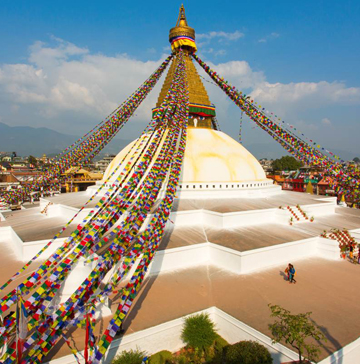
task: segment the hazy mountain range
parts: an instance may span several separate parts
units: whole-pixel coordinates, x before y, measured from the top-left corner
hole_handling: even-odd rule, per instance
[[[44,154],[50,156],[54,156],[70,145],[80,137],[78,136],[64,134],[45,127],[40,128],[36,128],[25,126],[18,126],[12,127],[6,124],[0,122],[0,152],[11,152],[15,151],[19,156],[25,156],[32,155],[38,158]],[[269,159],[275,159],[287,154],[281,146],[274,142],[247,144],[245,141],[244,147],[248,149],[253,155],[259,159],[265,157]],[[101,152],[106,153],[116,154],[128,144],[131,140],[120,139],[114,138],[112,142]],[[351,160],[358,155],[347,151],[334,149],[332,152],[339,155],[346,160]]]
[[[44,154],[51,156],[58,154],[64,149],[76,141],[80,137],[77,136],[60,133],[51,129],[43,127],[41,128],[36,128],[25,126],[18,126],[12,127],[6,124],[0,122],[0,152],[11,152],[15,151],[19,156],[25,156],[32,155],[36,157],[40,157]],[[107,153],[116,154],[130,142],[130,140],[118,139],[115,138],[103,151],[103,153]]]

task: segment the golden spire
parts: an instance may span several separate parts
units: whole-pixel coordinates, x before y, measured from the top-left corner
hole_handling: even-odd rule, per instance
[[[180,8],[178,19],[176,25],[176,27],[187,27],[188,25],[186,20],[185,11],[184,5],[182,4]]]
[[[183,5],[181,5],[176,25],[170,31],[169,38],[173,52],[177,52],[181,48],[184,52],[185,63],[189,94],[189,111],[190,117],[188,123],[189,127],[206,128],[213,128],[213,118],[215,115],[215,107],[211,104],[206,90],[192,61],[191,53],[196,52],[195,37],[195,30],[188,26],[185,14],[185,10]],[[161,105],[168,91],[175,73],[176,66],[178,61],[177,57],[175,57],[170,67],[158,99],[155,109]]]
[[[185,10],[183,5],[181,5],[176,26],[170,29],[169,38],[171,45],[173,51],[175,51],[181,47],[182,48],[190,51],[191,52],[196,52],[195,35],[195,30],[188,26],[185,14]]]

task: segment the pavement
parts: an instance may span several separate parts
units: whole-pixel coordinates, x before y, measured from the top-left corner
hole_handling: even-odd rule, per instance
[[[273,321],[267,304],[278,304],[294,313],[312,312],[311,318],[321,329],[328,340],[322,349],[320,360],[360,337],[360,321],[355,319],[360,315],[360,293],[358,288],[360,284],[359,266],[346,261],[329,261],[317,258],[312,258],[293,262],[297,272],[297,284],[289,284],[284,278],[284,266],[279,266],[253,274],[239,276],[212,266],[205,266],[152,276],[145,281],[124,324],[125,334],[136,332],[210,307],[215,306],[266,335],[271,336],[268,326]],[[84,346],[84,330],[78,329],[71,333],[71,340],[78,350],[82,350]],[[60,343],[53,350],[48,358],[71,354],[67,346]],[[109,317],[97,323],[96,332],[103,331],[109,322]],[[119,298],[114,297],[112,307],[114,313]]]

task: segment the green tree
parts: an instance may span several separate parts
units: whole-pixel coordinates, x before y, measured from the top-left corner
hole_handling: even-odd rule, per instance
[[[117,356],[113,359],[112,364],[141,364],[146,354],[145,352],[138,349],[134,350],[124,351]]]
[[[186,318],[183,329],[181,334],[181,338],[186,345],[190,348],[195,349],[195,354],[199,353],[200,357],[204,357],[218,336],[216,333],[214,324],[209,317],[208,314],[203,313],[203,314],[194,315]]]
[[[150,364],[164,364],[171,363],[172,361],[172,354],[170,351],[164,350],[151,355],[150,360]]]
[[[353,157],[353,160],[355,163],[359,163],[360,162],[360,158],[359,157],[355,157],[354,159]]]
[[[303,164],[301,161],[299,161],[293,157],[289,156],[284,156],[279,159],[274,160],[272,163],[272,167],[274,171],[293,170],[299,169]]]
[[[287,310],[278,305],[274,305],[268,304],[271,311],[271,317],[278,318],[273,324],[269,324],[269,328],[271,331],[273,339],[273,343],[277,343],[283,341],[297,350],[299,357],[299,362],[303,364],[303,358],[312,361],[317,361],[320,351],[319,344],[308,343],[308,339],[313,339],[319,342],[323,341],[327,341],[325,336],[314,322],[310,319],[311,312],[303,313],[297,315],[293,315]]]
[[[36,168],[37,164],[37,160],[34,156],[30,155],[29,155],[28,159],[28,163],[34,165]]]
[[[262,345],[254,341],[241,341],[235,344],[226,346],[224,350],[224,358],[223,363],[226,364],[272,364],[273,360],[271,356],[269,351]]]

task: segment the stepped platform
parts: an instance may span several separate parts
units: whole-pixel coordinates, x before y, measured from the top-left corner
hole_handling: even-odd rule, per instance
[[[272,322],[269,313],[268,303],[279,304],[294,313],[311,311],[313,320],[321,327],[328,340],[321,352],[320,361],[358,338],[360,334],[360,323],[353,318],[360,315],[360,292],[357,288],[360,283],[359,267],[344,261],[331,262],[318,258],[296,261],[297,283],[290,285],[284,278],[284,266],[280,265],[256,274],[238,276],[212,266],[200,267],[152,276],[146,280],[129,314],[124,323],[125,335],[131,334],[192,313],[214,306],[218,308],[269,337],[268,324]],[[84,330],[76,329],[69,334],[73,346],[80,350],[84,350]],[[60,343],[54,349],[48,359],[54,359],[71,354],[67,346]],[[96,334],[105,329],[110,319],[106,317],[97,322]],[[115,295],[112,299],[112,309],[114,313],[120,298]],[[333,299],[336,294],[337,300]]]
[[[310,204],[327,203],[334,198],[327,198],[323,196],[311,195],[303,193],[285,191],[281,191],[275,195],[256,197],[209,199],[176,199],[174,203],[172,211],[207,210],[222,213],[255,210],[277,208],[280,206],[293,206],[297,204],[304,205]],[[79,209],[86,203],[91,196],[88,192],[84,191],[83,192],[69,193],[51,197],[44,198],[44,201],[50,202],[54,204],[60,204]],[[94,207],[101,197],[96,197],[86,206],[89,208]]]
[[[146,281],[124,326],[127,334],[132,333],[214,306],[264,334],[269,335],[267,326],[270,321],[267,303],[280,304],[295,313],[312,311],[314,320],[323,327],[329,340],[321,354],[322,359],[360,337],[360,325],[353,320],[360,312],[357,303],[360,298],[357,288],[360,278],[358,271],[360,267],[339,259],[338,242],[318,237],[321,233],[332,228],[346,229],[356,232],[360,230],[360,210],[337,207],[334,199],[292,192],[283,192],[270,197],[212,200],[183,200],[177,201],[158,251],[151,266]],[[0,284],[23,265],[12,244],[32,247],[28,254],[36,252],[60,230],[89,196],[81,192],[53,197],[30,209],[4,213],[4,219],[0,223],[0,245],[5,258],[0,269]],[[290,212],[284,207],[291,206],[295,209],[297,203],[310,216],[315,215],[315,221],[303,220],[289,225]],[[298,281],[297,285],[290,285],[284,279],[283,269],[289,261],[295,265]],[[83,349],[84,330],[76,329],[68,333],[78,350]],[[52,354],[53,359],[70,354],[67,346],[59,343]],[[103,331],[109,321],[109,316],[100,319],[96,328],[97,332]],[[75,222],[65,231],[61,238],[68,237],[79,222]],[[111,308],[114,313],[119,297],[115,296],[111,301]],[[1,232],[9,229],[13,231],[18,240]],[[32,272],[40,262],[36,262],[21,278]],[[48,202],[52,202],[46,213],[41,213]],[[59,238],[57,244],[61,244],[63,240]],[[338,300],[332,299],[335,294]]]
[[[52,239],[69,220],[61,216],[49,217],[45,214],[41,213],[42,209],[39,207],[33,207],[29,209],[14,211],[10,213],[5,213],[4,216],[6,220],[0,223],[0,227],[11,226],[15,232],[24,243],[29,242],[50,239]],[[62,237],[68,237],[75,228],[77,224],[72,224],[63,232]]]
[[[215,198],[207,199],[180,199],[175,201],[173,207],[173,211],[180,211],[203,210],[224,213],[246,211],[268,209],[288,206],[316,204],[325,204],[334,199],[332,198],[327,198],[323,196],[312,195],[301,193],[286,191],[281,191],[275,195],[256,197],[226,198],[219,199]]]
[[[334,206],[334,199],[300,193],[283,191],[277,195],[264,198],[251,198],[211,200],[176,200],[174,210],[168,223],[163,241],[160,246],[160,250],[165,250],[209,242],[242,252],[259,248],[267,247],[319,236],[324,231],[332,228],[347,229],[355,229],[360,228],[360,210],[338,207]],[[49,240],[61,229],[78,210],[79,206],[89,199],[85,192],[65,194],[45,199],[40,206],[33,206],[28,209],[3,213],[5,220],[0,222],[0,229],[4,227],[10,227],[23,243],[39,242]],[[285,210],[285,206],[294,206],[298,204],[305,210],[315,208],[320,209],[315,218],[314,222],[307,221],[295,222],[291,227],[288,222],[291,216],[289,212]],[[87,210],[64,231],[60,238],[67,238],[89,210]],[[46,213],[41,213],[50,202]],[[280,204],[284,210],[279,209]]]

